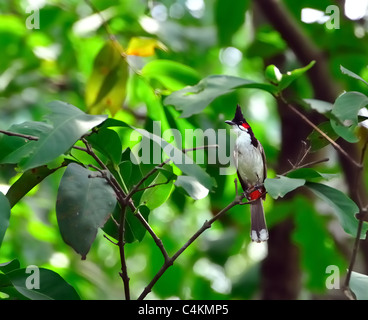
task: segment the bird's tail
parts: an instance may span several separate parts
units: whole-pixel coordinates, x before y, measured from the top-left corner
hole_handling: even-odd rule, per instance
[[[253,202],[250,206],[251,216],[251,237],[252,241],[260,242],[267,241],[269,237],[268,230],[266,224],[263,206],[261,198],[259,198]]]

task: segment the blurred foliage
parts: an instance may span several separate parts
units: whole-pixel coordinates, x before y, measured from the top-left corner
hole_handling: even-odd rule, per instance
[[[160,120],[162,129],[175,128],[182,132],[186,129],[202,128],[225,129],[224,120],[231,119],[237,102],[241,105],[267,155],[269,177],[273,177],[281,141],[279,118],[275,101],[268,91],[243,84],[245,89],[224,91],[225,95],[210,100],[210,107],[191,111],[188,118],[179,118],[180,110],[170,106],[164,98],[174,91],[197,85],[198,81],[212,75],[226,75],[263,83],[268,58],[278,55],[284,55],[288,69],[283,72],[301,67],[279,33],[259,17],[253,1],[200,0],[120,1],[93,0],[93,5],[100,11],[124,52],[127,47],[129,68],[116,57],[109,57],[109,36],[99,16],[86,1],[39,1],[39,29],[27,28],[26,22],[34,12],[26,0],[0,2],[0,45],[2,52],[0,63],[0,129],[7,129],[11,124],[44,120],[46,103],[55,100],[64,101],[95,114],[106,113],[133,126],[152,131],[153,121]],[[80,256],[63,242],[58,228],[55,205],[63,168],[43,180],[12,208],[10,222],[0,249],[0,263],[18,259],[21,266],[35,265],[55,271],[74,287],[82,299],[119,299],[124,297],[123,285],[119,276],[120,262],[118,249],[103,237],[103,231],[99,231],[86,260],[81,261]],[[155,285],[149,297],[163,299],[175,297],[183,299],[248,299],[259,297],[261,278],[260,263],[267,254],[267,245],[251,243],[248,235],[250,226],[248,208],[237,206],[192,244]],[[292,240],[300,250],[300,267],[304,275],[301,297],[308,299],[316,294],[327,296],[331,293],[325,288],[326,266],[333,264],[345,271],[348,261],[341,247],[351,248],[352,238],[343,231],[329,206],[317,199],[300,195],[279,203],[268,196],[265,205],[267,221],[271,228],[292,215],[296,222]],[[340,64],[367,80],[367,20],[353,21],[344,15],[344,10],[340,7],[341,29],[328,30],[323,23],[301,23],[300,18],[301,10],[306,7],[324,11],[333,1],[283,1],[303,30],[328,57],[330,72],[343,90],[367,92],[365,84],[341,73]],[[207,172],[216,179],[217,187],[206,197],[196,201],[188,197],[182,189],[168,185],[172,194],[168,200],[150,204],[149,223],[162,240],[170,255],[176,252],[203,223],[234,199],[234,175],[220,175],[217,165],[207,165]],[[145,236],[140,243],[132,238],[132,242],[125,246],[132,296],[137,297],[163,264],[163,257],[151,237]],[[134,147],[128,127],[104,132],[113,145],[109,149]],[[18,167],[3,163],[0,167],[0,190],[4,193],[21,176]],[[337,174],[329,183],[342,190],[344,182],[340,166],[328,147],[325,151],[332,160],[326,165],[319,165],[320,172]],[[302,75],[291,87],[299,98],[308,99],[314,98],[307,76]],[[106,155],[106,145],[91,135],[97,150]],[[130,163],[122,162],[119,168],[132,172],[132,180],[137,179]],[[116,166],[120,155],[112,153],[107,156]],[[76,150],[73,154],[80,162],[86,155]],[[98,61],[102,57],[109,60],[110,70]],[[273,70],[269,69],[266,78],[277,79]],[[154,194],[146,194],[147,202]],[[0,225],[0,239],[4,228]],[[118,108],[126,97],[123,108]]]

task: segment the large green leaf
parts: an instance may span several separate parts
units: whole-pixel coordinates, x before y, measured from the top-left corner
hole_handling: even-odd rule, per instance
[[[276,87],[270,84],[256,82],[238,77],[223,75],[213,75],[203,79],[197,84],[193,86],[187,87],[181,90],[174,92],[164,100],[164,105],[173,105],[178,110],[182,111],[181,117],[188,117],[194,114],[198,114],[215,99],[220,96],[231,92],[236,89],[243,88],[257,88],[266,91],[274,95],[277,91]]]
[[[9,225],[9,221],[11,210],[9,202],[7,198],[0,192],[0,247],[1,245],[6,231]]]
[[[41,123],[32,124],[32,130],[26,132],[30,132],[39,137],[38,141],[29,141],[24,144],[24,138],[21,146],[9,154],[3,161],[13,163],[18,162],[21,169],[25,171],[42,165],[47,163],[69,150],[73,146],[75,142],[91,129],[105,120],[107,116],[97,116],[89,115],[72,105],[59,101],[54,101],[49,104],[51,112],[46,118],[53,126],[39,124]],[[30,122],[22,126],[23,133],[25,126],[29,126]],[[10,138],[21,139],[17,137],[8,137]],[[15,143],[19,143],[18,139]]]
[[[278,176],[278,177],[271,179],[272,178],[267,178],[264,183],[266,189],[268,194],[273,198],[276,199],[280,197],[283,197],[288,193],[292,191],[305,184],[306,180],[304,179],[289,178],[284,176]]]
[[[35,141],[25,139],[25,138],[13,136],[2,135],[0,138],[0,163],[18,163],[24,158],[28,156],[32,152],[35,147],[36,143]],[[27,121],[22,123],[13,125],[8,128],[8,131],[18,133],[35,137],[39,138],[48,135],[52,130],[52,125],[42,122],[31,121]]]
[[[7,198],[12,208],[21,198],[22,198],[34,187],[41,182],[48,176],[56,171],[60,168],[67,165],[67,160],[61,166],[57,168],[49,169],[46,165],[31,169],[23,173],[21,177],[15,182],[11,186],[6,195]]]
[[[358,222],[355,216],[359,211],[358,206],[346,195],[342,192],[336,189],[323,184],[311,182],[307,182],[305,185],[311,190],[319,197],[323,200],[327,202],[332,208],[345,232],[355,237],[357,232]],[[368,228],[366,222],[363,226],[363,230],[361,234],[361,239],[364,239]]]
[[[47,269],[34,267],[18,269],[6,273],[6,277],[18,292],[25,297],[32,300],[79,300],[80,298],[78,294],[73,287],[64,280],[60,275],[53,271]]]
[[[61,180],[57,198],[56,211],[59,228],[64,241],[68,244],[85,259],[87,253],[96,236],[98,228],[103,226],[113,211],[116,203],[116,199],[114,191],[108,184],[105,179],[98,177],[93,177],[93,172],[75,163],[68,164],[68,166]]]

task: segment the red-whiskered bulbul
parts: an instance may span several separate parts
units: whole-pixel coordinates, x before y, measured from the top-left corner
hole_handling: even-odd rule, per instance
[[[235,116],[232,121],[228,120],[224,122],[231,125],[237,135],[234,151],[234,159],[237,170],[238,179],[248,200],[252,201],[250,205],[251,217],[251,240],[258,242],[267,241],[269,237],[264,214],[262,199],[264,200],[266,191],[263,183],[266,177],[267,169],[265,155],[262,145],[255,137],[253,132],[250,126],[244,118],[240,106],[237,105]]]

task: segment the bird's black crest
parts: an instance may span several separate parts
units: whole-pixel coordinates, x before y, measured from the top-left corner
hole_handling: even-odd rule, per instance
[[[237,105],[236,110],[235,116],[234,117],[232,121],[235,123],[245,122],[246,124],[246,121],[243,116],[240,105]]]

